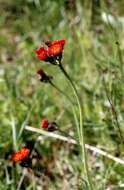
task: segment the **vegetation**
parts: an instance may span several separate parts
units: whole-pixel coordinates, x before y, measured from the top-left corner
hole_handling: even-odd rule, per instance
[[[1,51],[0,62],[0,88],[1,92],[0,99],[1,126],[0,131],[0,190],[21,190],[25,189],[48,190],[54,190],[58,189],[65,190],[88,190],[86,175],[82,168],[81,155],[79,146],[69,142],[70,136],[74,139],[77,139],[76,127],[72,109],[66,97],[49,84],[39,82],[37,75],[37,70],[43,68],[45,72],[52,76],[54,84],[70,97],[75,105],[75,99],[73,99],[73,93],[70,88],[68,82],[58,67],[39,60],[35,55],[35,51],[41,43],[48,40],[65,39],[65,43],[63,55],[63,65],[69,75],[75,82],[78,93],[81,103],[85,142],[110,154],[114,157],[119,157],[123,162],[124,154],[124,84],[124,16],[123,10],[124,4],[123,0],[117,1],[106,0],[102,1],[64,0],[16,0],[0,0],[0,11],[2,16],[0,18],[0,47]],[[87,150],[87,159],[90,176],[94,190],[119,190],[124,189],[124,184],[123,180],[124,176],[123,164],[113,160],[94,151]],[[33,152],[32,167],[24,167],[17,163],[12,162],[11,157],[12,153],[20,149],[27,144],[35,144],[35,148]],[[53,138],[51,138],[25,129],[27,125],[35,128],[36,130],[41,128],[41,122],[43,118],[47,118],[51,122],[55,121],[58,126],[58,131],[52,131]],[[68,142],[54,138],[54,133],[64,136],[68,138]]]

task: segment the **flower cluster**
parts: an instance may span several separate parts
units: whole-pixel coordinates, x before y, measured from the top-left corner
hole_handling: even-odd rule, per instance
[[[48,62],[55,65],[59,65],[61,64],[62,54],[64,49],[65,41],[64,39],[60,39],[62,40],[58,40],[50,41],[50,40],[45,42],[44,47],[43,45],[38,48],[35,52],[37,57],[38,58],[43,61]],[[43,129],[47,129],[49,131],[53,131],[57,129],[57,125],[56,122],[49,122],[45,117],[41,122],[41,126]],[[51,82],[52,77],[46,74],[43,70],[44,69],[39,69],[37,72],[37,73],[39,76],[40,81],[43,82],[48,82],[58,90],[55,85]]]
[[[46,41],[44,46],[40,46],[36,51],[36,54],[39,59],[43,61],[51,63],[57,65],[55,64],[59,64],[60,60],[61,61],[63,49],[64,49],[65,41],[63,38],[62,40]]]
[[[81,145],[81,153],[82,153],[84,157],[83,164],[83,169],[85,168],[84,174],[85,172],[87,175],[87,183],[89,188],[87,189],[93,189],[89,177],[89,173],[87,162],[87,157],[85,149],[84,132],[82,114],[82,110],[79,96],[78,95],[77,89],[74,82],[73,81],[70,76],[66,71],[61,62],[63,50],[64,49],[65,41],[66,40],[63,39],[59,40],[49,41],[45,42],[44,46],[40,46],[36,51],[36,56],[41,60],[58,66],[60,70],[68,81],[73,91],[76,101],[78,107],[78,111],[74,106],[73,103],[69,97],[57,86],[51,80],[51,76],[47,75],[43,70],[44,69],[39,69],[37,72],[38,76],[39,75],[41,83],[42,82],[47,82],[50,84],[57,90],[62,94],[66,96],[66,97],[69,101],[71,105],[72,107],[73,105],[74,116],[76,120],[77,127],[77,131],[79,142],[80,147]],[[33,168],[33,164],[32,159],[34,158],[33,155],[33,150],[35,150],[34,142],[32,148],[30,144],[28,141],[29,145],[24,147],[23,147],[17,152],[13,154],[12,153],[11,160],[14,162],[18,162],[24,167],[29,167],[29,163],[31,167],[32,168]],[[45,118],[41,120],[41,128],[46,129],[46,130],[51,132],[56,130],[57,128],[59,132],[64,132],[60,130],[62,129],[58,129],[58,126],[56,122],[54,121],[50,121]],[[78,112],[79,114],[79,123],[78,120]],[[39,133],[42,131],[40,129],[40,132],[36,131]]]
[[[40,60],[51,63],[51,64],[58,65],[61,63],[62,55],[65,43],[65,40],[63,39],[60,40],[48,41],[45,42],[44,46],[41,46],[35,51],[36,55]],[[31,151],[34,149],[27,146],[24,146],[26,147],[22,147],[18,152],[12,154],[11,159],[14,162],[18,162],[22,165],[21,166],[27,167],[28,165],[31,161]],[[57,127],[57,123],[53,121],[51,122],[44,118],[41,122],[41,128],[48,130],[46,131],[51,131],[51,132],[56,130],[58,126]],[[55,85],[51,82],[52,77],[46,74],[43,69],[41,69],[41,68],[37,70],[37,73],[41,82],[43,82],[47,83],[47,82],[51,84],[55,87]]]

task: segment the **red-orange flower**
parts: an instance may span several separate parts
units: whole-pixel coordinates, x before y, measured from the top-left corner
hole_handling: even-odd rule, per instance
[[[11,159],[12,161],[16,162],[21,161],[27,158],[29,155],[31,151],[31,149],[26,147],[22,147],[21,150],[20,150],[17,152],[12,154]]]
[[[45,75],[46,77],[46,75],[43,69],[39,69],[38,71],[37,69],[37,74],[41,77],[39,78],[44,78]]]
[[[44,128],[48,128],[49,123],[47,119],[45,118],[43,119],[42,119],[41,123],[41,127]]]
[[[37,69],[37,73],[39,76],[39,78],[41,82],[51,82],[49,81],[53,78],[52,77],[46,74],[43,69],[39,69],[38,71]]]
[[[43,120],[42,118],[41,124],[41,128],[46,129],[48,130],[46,131],[52,132],[56,130],[58,126],[56,122],[52,121],[52,122],[47,120],[45,117]]]
[[[64,49],[65,41],[64,39],[61,40],[47,41],[46,40],[44,48],[43,46],[42,46],[37,49],[36,52],[37,57],[41,60],[46,61],[44,62],[49,62],[53,64],[55,64],[58,62],[56,61],[61,61],[63,49]]]
[[[42,46],[40,47],[36,50],[36,54],[37,56],[40,60],[44,60],[48,57],[47,52],[47,50],[43,47]]]
[[[63,40],[56,40],[52,42],[49,46],[48,51],[48,55],[51,56],[56,56],[60,54],[61,53],[62,53],[64,46],[65,42],[64,38]]]

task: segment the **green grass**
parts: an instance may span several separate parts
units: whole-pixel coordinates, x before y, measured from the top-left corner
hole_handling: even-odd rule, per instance
[[[25,145],[26,141],[35,141],[38,136],[22,129],[26,124],[40,128],[41,119],[45,117],[51,120],[57,119],[60,129],[69,134],[74,134],[76,128],[71,108],[66,98],[49,85],[40,83],[36,75],[37,69],[41,67],[48,73],[54,77],[54,82],[70,96],[72,96],[72,92],[63,76],[58,68],[40,61],[36,57],[34,51],[43,40],[52,39],[50,40],[65,38],[66,42],[64,52],[63,63],[70,76],[75,80],[82,103],[83,115],[83,119],[85,130],[85,139],[86,143],[103,148],[115,156],[124,157],[124,146],[120,139],[116,120],[108,100],[107,95],[109,96],[114,106],[121,131],[121,135],[124,136],[124,87],[123,82],[124,70],[123,66],[124,60],[123,56],[124,52],[124,42],[123,27],[119,24],[114,27],[101,21],[94,28],[91,24],[91,3],[88,1],[82,2],[81,0],[77,0],[75,5],[70,8],[65,5],[64,1],[50,0],[42,1],[44,0],[17,0],[19,1],[9,0],[4,1],[0,0],[0,11],[2,15],[0,18],[0,47],[1,51],[0,60],[0,91],[1,89],[0,102],[1,128],[0,129],[0,190],[16,190],[24,169],[18,165],[14,166],[10,160],[11,153]],[[46,190],[67,189],[75,190],[85,189],[85,184],[81,177],[81,161],[79,151],[77,147],[57,140],[50,139],[43,137],[41,143],[37,144],[36,148],[41,158],[37,162],[33,171],[27,171],[26,176],[23,181],[22,189],[42,189]],[[122,190],[121,186],[124,176],[123,166],[104,157],[88,152],[88,162],[95,190],[104,190],[112,186],[114,190]],[[114,2],[110,6],[106,5],[106,1],[102,2],[101,12],[105,11],[114,15],[118,18],[119,15],[124,16],[122,9],[124,3],[122,1]],[[119,46],[115,43],[119,41]]]

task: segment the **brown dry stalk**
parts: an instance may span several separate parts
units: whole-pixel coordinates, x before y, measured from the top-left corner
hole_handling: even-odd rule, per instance
[[[78,144],[78,143],[75,139],[68,137],[63,136],[59,134],[53,132],[49,132],[42,129],[35,128],[30,126],[25,126],[25,130],[38,133],[39,134],[43,135],[47,137],[51,137],[52,138],[57,139],[73,144]],[[107,152],[100,149],[94,146],[87,144],[85,144],[86,149],[87,149],[93,152],[103,156],[116,162],[120,164],[124,165],[124,160],[121,159],[112,155]]]

